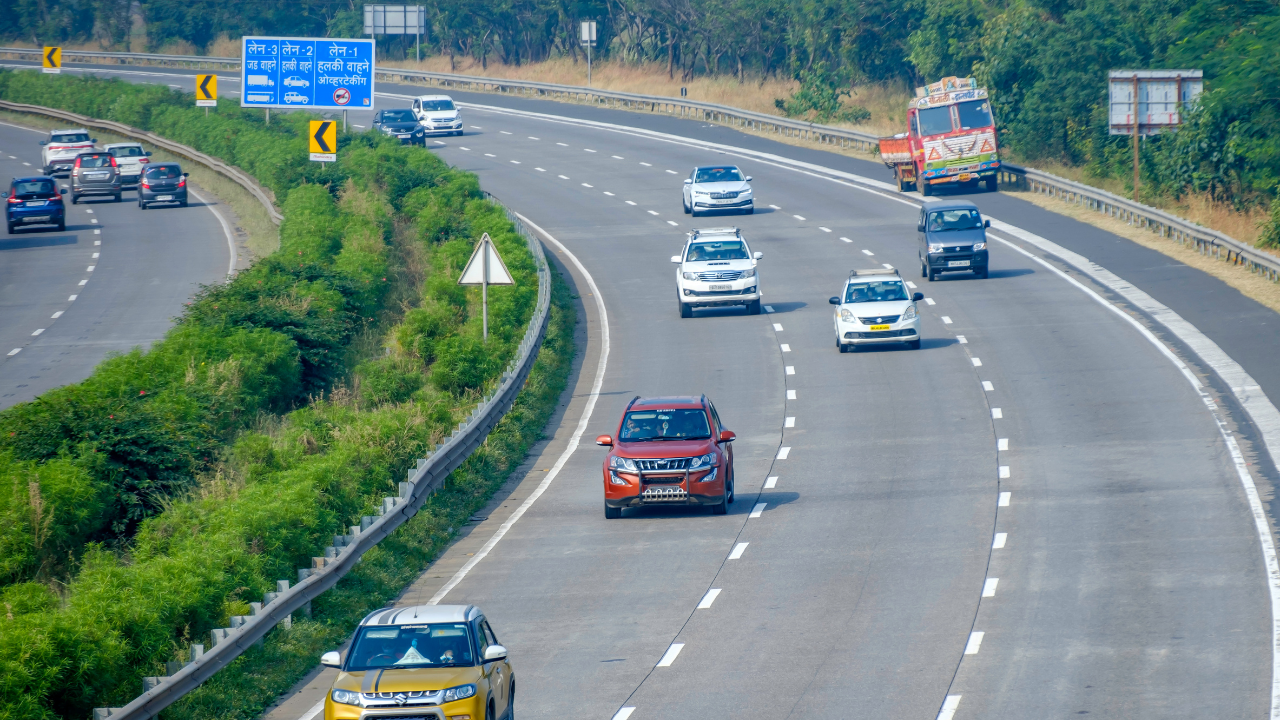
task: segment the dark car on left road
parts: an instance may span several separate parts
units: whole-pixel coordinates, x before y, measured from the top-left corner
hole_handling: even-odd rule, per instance
[[[374,118],[373,127],[389,136],[399,138],[402,144],[416,144],[425,145],[425,132],[421,124],[415,117],[412,111],[407,109],[390,109],[378,111]]]
[[[71,202],[77,204],[83,196],[110,195],[117,203],[122,199],[122,183],[116,158],[111,153],[104,151],[96,151],[77,155],[71,174]]]
[[[143,172],[137,191],[139,208],[146,209],[152,205],[175,203],[185,208],[188,203],[187,179],[188,173],[183,172],[178,163],[168,162],[149,164]]]
[[[65,231],[65,205],[61,195],[66,193],[66,189],[59,189],[54,179],[44,176],[14,178],[4,196],[5,200],[7,228],[11,235],[16,228],[40,225],[54,225],[58,231]]]

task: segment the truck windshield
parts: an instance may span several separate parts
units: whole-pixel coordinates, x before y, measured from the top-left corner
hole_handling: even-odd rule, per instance
[[[639,410],[626,413],[619,437],[619,441],[636,442],[669,439],[701,439],[711,437],[706,414],[702,409],[675,409],[673,410]]]
[[[872,281],[849,284],[846,289],[844,303],[851,303],[900,301],[909,299],[901,281],[894,280],[892,281]]]
[[[960,125],[962,130],[966,130],[989,127],[994,124],[991,113],[989,102],[985,100],[958,102],[957,107]]]
[[[744,241],[727,241],[723,242],[702,242],[690,244],[686,259],[690,262],[722,260],[737,260],[748,259],[748,253]]]
[[[361,631],[350,654],[346,671],[356,671],[394,667],[444,667],[471,666],[475,665],[469,626],[464,623],[441,623],[392,626],[365,627]]]
[[[920,127],[920,134],[924,137],[943,134],[952,132],[953,127],[950,112],[950,106],[921,109],[918,114]]]

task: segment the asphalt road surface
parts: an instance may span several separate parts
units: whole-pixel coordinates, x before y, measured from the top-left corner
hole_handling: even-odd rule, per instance
[[[1272,585],[1250,495],[1254,482],[1268,488],[1275,471],[1241,412],[1214,392],[1222,384],[1161,327],[1077,271],[1010,233],[993,232],[990,279],[950,275],[932,284],[919,277],[915,243],[919,198],[878,191],[756,156],[559,120],[467,107],[467,136],[432,143],[443,159],[479,175],[484,186],[553,237],[547,244],[575,281],[591,336],[565,415],[520,482],[400,600],[421,603],[455,580],[442,602],[478,604],[512,654],[521,718],[1044,718],[1083,715],[1122,718],[1258,718],[1270,713],[1273,689]],[[612,433],[630,396],[707,393],[736,434],[738,500],[727,517],[683,509],[628,511],[621,521],[602,518],[599,433]],[[1272,398],[1280,397],[1276,316],[1207,275],[1098,230],[998,193],[971,197],[989,214],[1087,256],[1181,314],[1243,366]],[[689,228],[736,224],[763,257],[759,270],[768,315],[718,309],[679,319],[670,262]],[[828,303],[852,267],[898,267],[923,293],[923,348],[837,353]],[[883,179],[883,167],[693,122],[522,99],[453,93],[458,100],[613,122],[741,147]],[[681,213],[680,182],[693,165],[734,162],[755,178],[756,216],[691,220]],[[272,711],[271,718],[308,718],[328,687],[321,673]],[[486,556],[480,546],[519,505],[525,512]],[[190,86],[190,77],[151,72],[128,79]],[[435,92],[380,84],[383,93]],[[484,559],[460,572],[477,551]]]
[[[158,207],[140,211],[132,191],[126,191],[120,204],[108,198],[86,198],[74,206],[66,195],[67,227],[64,233],[52,228],[17,229],[0,237],[0,382],[0,409],[32,399],[44,391],[85,379],[107,354],[145,346],[162,337],[199,285],[224,281],[232,264],[230,246],[222,223],[205,204],[215,202],[209,194],[191,195],[188,208]],[[0,171],[7,191],[9,178],[38,175],[41,163],[40,142],[48,133],[0,123]]]

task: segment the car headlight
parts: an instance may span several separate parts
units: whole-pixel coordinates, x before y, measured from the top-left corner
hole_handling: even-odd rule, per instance
[[[715,481],[717,476],[718,468],[713,468],[709,474],[699,479],[695,482],[707,483]]]
[[[740,191],[739,196],[751,195],[753,191],[749,188],[742,191]]]
[[[705,468],[715,464],[716,460],[716,456],[713,452],[692,458],[690,466],[690,470],[696,470]]]
[[[915,305],[913,304],[908,306],[905,312],[901,315],[900,320],[903,321],[908,321],[916,319],[917,315],[917,311]]]
[[[839,311],[841,320],[845,322],[855,322],[855,317],[852,311],[843,308]]]
[[[689,272],[684,272],[682,277],[686,280],[698,280],[697,273]]]
[[[610,469],[619,469],[630,472],[637,472],[637,468],[633,459],[614,455],[610,456],[609,465]]]
[[[744,271],[743,271],[740,277],[742,279],[750,278],[756,276],[756,268],[750,268]]]
[[[610,471],[609,477],[611,484],[625,486],[630,484],[626,480],[619,477],[616,472]]]
[[[415,127],[414,134],[420,135],[424,133],[424,129],[420,126],[416,128]]]
[[[938,253],[942,252],[943,248],[943,244],[937,244],[929,243],[929,253]]]
[[[986,246],[986,242],[973,243],[972,250],[975,251],[984,250]]]
[[[476,685],[472,684],[468,684],[450,688],[445,690],[442,702],[446,703],[471,697],[476,694]]]
[[[336,703],[350,705],[362,706],[362,698],[361,693],[339,689],[334,689],[331,694],[331,698]]]

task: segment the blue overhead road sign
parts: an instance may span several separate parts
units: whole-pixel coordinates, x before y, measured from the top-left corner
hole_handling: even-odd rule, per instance
[[[352,108],[372,108],[374,104],[374,40],[368,39],[289,38],[278,37],[243,37],[242,42],[241,107],[341,109]]]

